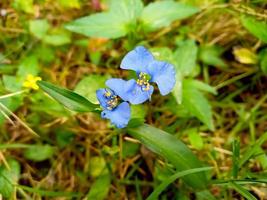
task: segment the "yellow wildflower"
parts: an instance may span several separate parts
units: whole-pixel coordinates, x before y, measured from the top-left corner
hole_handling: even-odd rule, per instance
[[[41,79],[42,78],[38,76],[34,76],[30,74],[28,75],[27,75],[26,79],[23,84],[24,87],[27,88],[35,90],[38,90],[39,88],[38,84],[37,86],[37,81],[40,81]]]

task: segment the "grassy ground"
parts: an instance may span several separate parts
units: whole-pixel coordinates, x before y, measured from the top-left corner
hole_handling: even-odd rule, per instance
[[[262,37],[245,26],[241,19],[244,14],[265,23],[267,18],[265,1],[241,0],[224,1],[208,0],[199,1],[183,0],[182,2],[201,8],[200,12],[186,19],[175,21],[170,25],[149,33],[141,33],[133,40],[130,36],[116,39],[103,39],[85,36],[67,31],[62,25],[73,20],[108,8],[107,1],[89,0],[56,1],[44,0],[29,1],[17,0],[0,0],[0,94],[4,95],[23,90],[21,85],[27,74],[40,75],[43,80],[80,92],[92,101],[96,101],[94,90],[102,85],[108,77],[128,77],[133,75],[119,69],[120,61],[127,52],[140,42],[151,49],[168,48],[173,53],[186,39],[194,40],[198,52],[194,70],[190,76],[212,86],[217,91],[217,95],[205,93],[205,96],[212,108],[213,128],[209,128],[207,124],[186,109],[176,103],[175,95],[160,96],[158,92],[154,95],[152,101],[134,109],[135,115],[145,119],[146,123],[166,131],[185,142],[201,161],[213,167],[210,175],[211,183],[206,191],[198,192],[187,186],[179,179],[173,182],[164,190],[159,199],[245,199],[246,197],[230,180],[262,180],[263,183],[258,184],[252,181],[241,185],[258,199],[267,199],[266,176],[267,162],[265,136],[267,129],[267,77],[266,50],[267,33],[262,32]],[[174,173],[174,168],[163,158],[149,150],[137,140],[129,136],[126,130],[118,130],[95,114],[76,114],[66,109],[39,90],[24,92],[11,98],[1,98],[0,131],[0,192],[5,199],[145,199],[157,185]],[[37,19],[46,19],[47,23],[42,23],[40,28],[33,21]],[[43,39],[45,25],[50,37]],[[6,176],[12,177],[13,185],[8,181]],[[13,111],[15,115],[8,112],[5,107]],[[145,5],[152,1],[144,1]],[[206,113],[201,113],[204,119]]]

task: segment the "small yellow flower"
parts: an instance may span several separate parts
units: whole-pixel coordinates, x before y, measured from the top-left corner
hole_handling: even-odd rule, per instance
[[[26,79],[23,84],[24,87],[27,88],[35,90],[38,90],[39,88],[38,84],[37,86],[37,81],[40,81],[41,79],[42,78],[38,76],[34,76],[30,74],[28,75],[27,75]]]

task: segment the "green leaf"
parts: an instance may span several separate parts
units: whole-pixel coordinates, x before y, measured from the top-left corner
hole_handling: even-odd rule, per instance
[[[21,89],[22,85],[22,82],[18,77],[14,76],[7,75],[3,75],[3,82],[6,90],[10,91],[11,92],[15,92]]]
[[[214,127],[212,117],[212,112],[211,107],[208,101],[200,91],[199,91],[186,80],[184,80],[183,85],[183,97],[182,104],[192,115],[196,117],[205,124],[207,125],[210,130],[214,130]]]
[[[20,172],[20,164],[15,160],[11,159],[9,160],[8,161],[8,165],[10,168],[10,170],[6,168],[3,164],[0,167],[0,193],[3,197],[8,198],[10,198],[15,190],[14,185],[17,184],[19,178]]]
[[[241,22],[244,27],[253,35],[264,42],[267,43],[267,23],[263,21],[259,21],[252,17],[249,17],[244,15],[244,16],[241,17]]]
[[[222,55],[223,49],[221,47],[213,45],[213,46],[208,45],[210,46],[202,46],[200,49],[199,57],[202,62],[208,65],[219,67],[225,68],[226,66],[226,65],[222,59],[220,57],[221,53]]]
[[[51,33],[47,34],[43,39],[44,42],[51,45],[58,46],[67,44],[71,42],[71,40],[69,32],[66,32],[66,30],[58,29],[54,29]]]
[[[259,54],[260,62],[260,66],[262,71],[266,76],[267,74],[267,50],[266,48],[262,50]]]
[[[97,105],[92,103],[85,98],[76,93],[66,89],[61,88],[50,83],[43,81],[38,81],[38,83],[37,83],[40,87],[43,90],[60,103],[62,104],[69,109],[78,112],[89,112],[93,111],[98,107]]]
[[[183,89],[182,84],[183,82],[181,73],[178,71],[176,71],[176,82],[172,92],[173,96],[174,96],[177,103],[180,104],[182,103],[182,99],[183,91],[182,91]]]
[[[93,103],[98,103],[98,101],[96,97],[96,90],[100,89],[98,88],[103,88],[107,87],[105,85],[106,80],[110,77],[107,75],[104,76],[100,75],[90,75],[83,78],[82,79],[76,86],[74,90],[74,92],[75,92],[85,97],[90,101]],[[88,87],[89,86],[91,87]]]
[[[124,20],[128,22],[128,23],[133,22],[141,15],[144,6],[142,0],[113,0],[111,1],[110,12],[116,13],[119,16],[123,18],[124,18]]]
[[[172,163],[176,168],[178,172],[195,168],[203,167],[203,165],[187,146],[182,142],[173,136],[161,130],[145,124],[136,128],[131,128],[127,129],[129,134],[133,137],[139,140],[146,146],[154,152],[158,154]],[[194,188],[202,188],[202,189],[206,187],[207,181],[205,173],[194,173],[196,174],[191,174],[184,177],[183,176],[183,180],[190,186]]]
[[[240,160],[239,161],[239,168],[241,168],[249,159],[253,157],[261,146],[267,139],[267,132],[265,132],[252,146],[248,147],[248,148],[244,153],[244,154]]]
[[[27,77],[26,76],[30,74],[34,76],[37,75],[40,69],[39,67],[38,60],[37,56],[34,54],[30,54],[32,55],[28,55],[23,59],[18,67],[17,75],[23,79]]]
[[[45,38],[44,37],[46,34],[50,26],[47,20],[45,19],[38,19],[36,20],[31,20],[29,23],[29,29],[32,34],[39,39]]]
[[[243,187],[239,185],[234,182],[230,182],[229,185],[231,187],[234,189],[240,194],[248,200],[256,200],[258,199],[254,196],[244,188]]]
[[[191,79],[187,79],[186,82],[188,83],[193,87],[203,91],[213,93],[211,94],[217,95],[217,92],[215,88],[205,83],[198,80]]]
[[[177,179],[183,177],[187,175],[193,174],[199,172],[207,171],[212,169],[212,167],[201,167],[203,168],[198,168],[186,170],[181,172],[178,172],[168,178],[164,181],[158,186],[157,187],[149,196],[146,200],[154,200],[158,199],[158,198],[160,194],[166,187]]]
[[[24,11],[26,13],[33,14],[34,12],[33,0],[15,0],[13,4],[13,6],[15,9]]]
[[[198,150],[201,150],[203,147],[204,146],[203,141],[199,133],[196,129],[192,129],[188,131],[189,140],[190,142],[193,147]]]
[[[143,9],[143,4],[141,0],[122,0],[118,1],[116,0],[112,0],[109,12],[104,12],[95,14],[81,18],[69,23],[65,26],[68,30],[85,35],[85,36],[94,37],[113,38],[117,38],[125,36],[129,31],[135,31],[133,30],[129,30],[135,28],[136,19],[141,13]]]
[[[111,177],[109,173],[102,175],[100,175],[92,185],[90,190],[87,196],[87,200],[101,200],[106,199],[106,198],[108,194],[111,183]]]
[[[90,171],[90,176],[95,177],[99,177],[101,175],[107,174],[108,172],[108,170],[106,166],[106,162],[104,158],[99,156],[94,156],[90,158],[90,163],[89,167],[90,167],[89,173]]]
[[[113,39],[125,36],[127,33],[126,25],[124,19],[118,18],[118,16],[112,13],[100,13],[81,18],[69,23],[65,26],[65,28],[73,32],[79,33],[89,37],[94,37],[101,38],[99,37],[108,38],[113,38]]]
[[[151,3],[147,6],[144,9],[141,16],[141,21],[143,22],[144,26],[148,28],[148,30],[153,30],[164,27],[169,26],[173,21],[186,18],[198,12],[199,10],[198,8],[184,4],[178,3],[179,2],[169,1],[159,1]]]
[[[188,76],[193,70],[196,65],[197,56],[198,48],[194,41],[192,40],[187,40],[175,51],[174,56],[176,63],[176,70],[179,70],[182,74],[184,76]]]
[[[54,191],[38,189],[39,188],[35,187],[33,188],[28,186],[22,185],[17,186],[25,191],[32,193],[37,194],[41,196],[52,197],[67,197],[69,199],[73,199],[73,198],[76,199],[74,198],[75,196],[77,200],[78,199],[80,199],[82,195],[81,193],[72,192],[58,191]]]
[[[50,158],[54,155],[55,149],[55,148],[49,145],[35,145],[31,146],[24,151],[24,157],[30,160],[40,162],[38,161],[43,161]]]

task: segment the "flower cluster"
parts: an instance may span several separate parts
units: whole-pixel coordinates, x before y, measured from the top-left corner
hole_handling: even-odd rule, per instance
[[[97,90],[96,94],[101,106],[103,109],[101,116],[103,118],[110,119],[112,124],[113,124],[118,128],[122,128],[126,127],[130,119],[130,107],[129,103],[134,104],[140,104],[146,101],[151,99],[151,96],[154,90],[152,83],[156,83],[159,89],[161,95],[166,95],[171,92],[175,84],[175,71],[173,66],[169,63],[162,61],[156,60],[150,52],[146,48],[142,46],[138,46],[133,50],[128,53],[123,59],[120,66],[121,69],[134,70],[137,75],[137,80],[133,79],[126,81],[122,79],[114,78],[107,80],[106,84],[108,88],[102,89]]]

